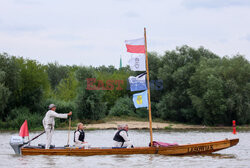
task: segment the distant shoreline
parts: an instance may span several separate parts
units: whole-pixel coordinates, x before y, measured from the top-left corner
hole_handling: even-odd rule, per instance
[[[192,130],[203,131],[201,130],[208,131],[232,131],[233,129],[233,127],[227,126],[212,126],[192,125],[183,124],[177,123],[173,123],[153,122],[152,125],[152,129],[155,130],[170,130],[181,131]],[[92,124],[86,124],[86,130],[96,130],[101,129],[99,130],[106,129],[116,129],[118,124],[128,124],[130,130],[140,130],[149,129],[149,122],[141,121],[121,121],[117,120],[119,121],[109,121],[104,123]],[[250,131],[250,126],[237,126],[236,129],[239,130],[243,130]]]
[[[153,122],[152,125],[153,130],[157,130],[176,131],[226,131],[232,131],[234,127],[230,126],[212,126],[192,125],[178,123],[164,122]],[[115,121],[107,121],[103,123],[85,124],[85,130],[98,130],[117,129],[117,125],[120,124],[128,124],[130,130],[149,130],[149,122],[143,121],[131,121],[117,120]],[[246,126],[238,126],[236,127],[237,131],[250,131],[250,126],[248,125]],[[54,129],[57,130],[68,130],[68,126],[63,126],[65,127],[61,127]],[[1,132],[5,132],[12,131],[14,132],[19,130],[8,130],[2,129],[4,130],[0,130]],[[71,126],[71,130],[75,130],[76,128],[76,124],[72,124]],[[31,131],[38,131],[42,130],[42,128],[39,128],[35,129],[31,129]]]

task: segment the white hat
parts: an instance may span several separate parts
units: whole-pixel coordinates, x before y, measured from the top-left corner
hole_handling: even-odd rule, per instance
[[[50,104],[49,106],[49,110],[50,109],[54,107],[56,107],[56,105],[52,104]]]

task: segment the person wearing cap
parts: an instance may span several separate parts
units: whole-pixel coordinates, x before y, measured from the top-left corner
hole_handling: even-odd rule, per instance
[[[49,112],[48,110],[43,120],[43,126],[45,130],[46,136],[46,145],[45,149],[49,149],[51,144],[53,132],[54,132],[54,128],[55,122],[54,118],[65,118],[65,120],[68,116],[72,115],[72,112],[67,113],[63,114],[59,114],[55,112],[56,108],[57,107],[53,104],[50,104],[49,107]]]

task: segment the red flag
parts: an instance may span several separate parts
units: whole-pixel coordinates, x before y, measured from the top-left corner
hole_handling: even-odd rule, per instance
[[[19,136],[23,137],[28,136],[29,136],[29,134],[27,120],[25,120],[21,127],[19,132]]]

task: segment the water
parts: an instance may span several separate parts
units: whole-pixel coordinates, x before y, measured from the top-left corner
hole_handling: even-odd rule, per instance
[[[16,156],[9,144],[9,140],[12,135],[17,135],[17,133],[0,133],[0,167],[19,168],[50,167],[62,168],[63,167],[94,167],[98,168],[101,167],[116,168],[139,167],[150,168],[154,167],[156,168],[169,167],[173,168],[178,167],[215,167],[233,167],[241,168],[250,167],[250,145],[249,141],[250,137],[250,132],[243,132],[239,133],[235,136],[230,132],[200,132],[196,131],[186,132],[182,132],[154,131],[153,136],[154,136],[154,140],[159,141],[182,144],[205,142],[218,140],[222,140],[226,138],[240,138],[239,144],[231,148],[216,152],[217,153],[209,155],[181,156],[146,155],[118,155],[96,156],[47,156],[43,155],[33,156]],[[113,143],[112,139],[114,134],[114,130],[97,130],[93,131],[86,131],[86,141],[90,143],[94,147],[98,146],[103,147],[111,147]],[[149,132],[144,130],[130,130],[129,133],[130,138],[133,142],[134,146],[147,146],[149,142]],[[53,137],[53,141],[56,146],[63,146],[67,144],[68,132],[66,131],[56,131]],[[39,143],[45,143],[45,135],[42,136],[32,142],[32,145],[36,145]],[[33,132],[29,135],[33,137],[41,132]],[[70,137],[72,145],[73,134],[73,130]]]

